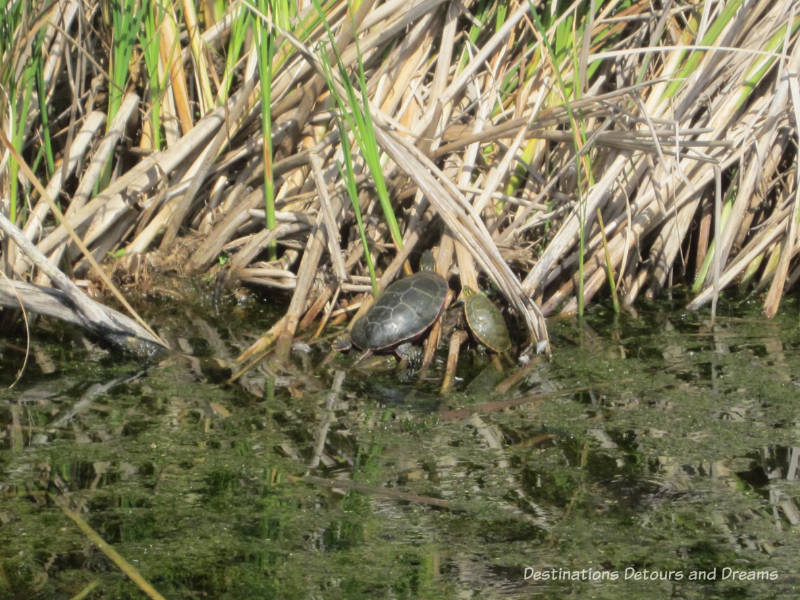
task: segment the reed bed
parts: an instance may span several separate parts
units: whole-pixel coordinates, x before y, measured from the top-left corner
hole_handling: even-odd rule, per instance
[[[17,0],[3,8],[0,35],[2,102],[2,268],[5,278],[61,287],[52,274],[12,239],[11,228],[73,279],[134,278],[143,267],[214,279],[220,287],[243,284],[292,294],[284,317],[240,358],[245,362],[273,347],[284,358],[300,329],[319,335],[327,327],[362,314],[373,295],[410,266],[422,248],[435,247],[438,272],[459,278],[461,285],[491,290],[541,351],[549,347],[544,317],[558,313],[580,313],[595,296],[609,294],[617,310],[678,283],[691,285],[693,309],[715,301],[721,289],[734,284],[760,292],[767,315],[776,314],[782,294],[798,279],[796,134],[800,101],[798,17],[791,2],[650,2],[616,0],[551,4],[503,1],[447,2],[443,0],[210,2]]]

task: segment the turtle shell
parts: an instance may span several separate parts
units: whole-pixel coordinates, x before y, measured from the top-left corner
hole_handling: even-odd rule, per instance
[[[495,352],[501,353],[511,349],[511,341],[508,329],[502,314],[493,302],[483,294],[474,292],[468,288],[464,288],[465,303],[464,307],[466,319],[470,329],[479,342]]]
[[[417,337],[426,331],[441,313],[445,304],[448,288],[446,281],[439,275],[430,271],[422,271],[396,281],[388,286],[366,313],[354,325],[351,332],[351,338],[354,344],[363,349],[378,351],[393,347],[404,341]]]

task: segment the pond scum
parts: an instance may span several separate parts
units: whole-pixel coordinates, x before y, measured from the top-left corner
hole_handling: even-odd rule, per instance
[[[617,311],[668,286],[687,282],[693,297],[690,309],[712,302],[727,285],[766,291],[763,310],[774,316],[782,295],[798,278],[796,133],[799,96],[798,15],[789,1],[665,3],[630,1],[557,3],[421,0],[193,2],[57,0],[8,1],[0,14],[0,84],[2,88],[0,305],[5,328],[22,323],[19,307],[80,323],[112,341],[144,352],[161,341],[135,314],[115,285],[144,287],[153,271],[214,281],[219,291],[239,285],[292,294],[285,315],[238,359],[244,365],[268,352],[283,360],[300,332],[312,337],[364,313],[374,295],[414,263],[423,249],[434,248],[438,273],[449,275],[452,288],[486,289],[539,352],[549,350],[545,316],[578,313],[598,294],[609,296]],[[87,298],[86,287],[117,298],[132,320]]]

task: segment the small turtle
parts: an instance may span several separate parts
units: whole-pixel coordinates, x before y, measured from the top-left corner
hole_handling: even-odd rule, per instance
[[[504,319],[500,311],[491,300],[481,293],[477,293],[470,288],[465,286],[462,291],[464,296],[464,310],[468,326],[477,340],[491,350],[500,354],[507,351],[511,348],[511,339]]]
[[[444,278],[433,271],[433,257],[430,251],[425,251],[420,262],[421,271],[391,283],[363,316],[356,321],[350,334],[350,341],[368,354],[397,348],[405,342],[412,340],[423,334],[439,317],[445,306],[448,290],[448,285]],[[346,340],[339,347],[346,348]]]

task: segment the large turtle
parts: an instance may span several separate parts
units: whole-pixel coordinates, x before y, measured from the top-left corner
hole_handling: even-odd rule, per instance
[[[476,292],[466,286],[462,289],[464,297],[464,310],[468,325],[474,336],[479,342],[495,352],[502,354],[511,348],[511,341],[508,329],[500,311],[484,294]]]
[[[356,321],[350,334],[351,342],[368,353],[392,349],[423,334],[439,317],[445,306],[448,290],[448,286],[444,278],[433,271],[433,257],[430,251],[425,251],[420,262],[421,271],[391,283],[363,316]]]

